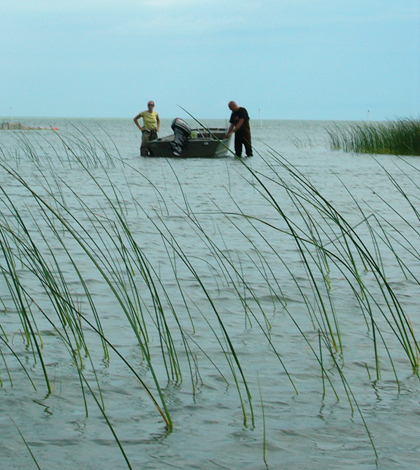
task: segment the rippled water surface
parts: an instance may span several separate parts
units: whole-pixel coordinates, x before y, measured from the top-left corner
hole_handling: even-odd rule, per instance
[[[419,220],[417,211],[420,161],[415,157],[352,155],[329,149],[327,129],[334,123],[307,121],[252,121],[253,159],[157,159],[139,157],[140,134],[131,120],[24,119],[24,125],[58,127],[60,131],[0,131],[2,167],[0,171],[2,266],[0,317],[0,469],[36,468],[31,452],[41,468],[84,469],[234,469],[417,469],[420,458],[420,386],[405,350],[411,346],[414,358],[417,353],[411,333],[419,334]],[[79,374],[72,356],[79,350],[73,339],[70,349],[60,335],[72,335],[70,324],[63,326],[54,305],[60,303],[55,296],[67,299],[82,315],[74,321],[83,331],[88,351],[82,351],[83,367]],[[28,345],[23,329],[24,313],[32,312],[39,332],[34,332],[53,389],[49,394],[36,347]],[[161,403],[152,374],[156,375],[174,426],[168,429],[144,387]],[[96,314],[109,344],[109,360],[94,329]],[[57,280],[40,276],[41,257]],[[170,133],[170,120],[164,120],[160,135]],[[338,222],[353,239],[355,246],[337,228]],[[142,385],[119,355],[123,356],[142,381]],[[227,124],[221,121],[203,121],[208,126]],[[337,351],[329,335],[330,325],[337,343]],[[13,247],[4,241],[15,238]]]

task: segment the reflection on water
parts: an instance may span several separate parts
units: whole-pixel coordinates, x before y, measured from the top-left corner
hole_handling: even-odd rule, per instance
[[[335,353],[335,363],[323,348],[324,359],[333,386],[328,385],[313,352],[319,353],[320,338],[314,312],[319,309],[302,256],[278,210],[284,211],[298,234],[307,237],[316,226],[303,224],[302,213],[312,213],[314,201],[308,196],[300,206],[277,181],[279,177],[296,186],[279,155],[292,164],[350,224],[364,249],[373,253],[417,334],[419,326],[417,242],[412,237],[419,219],[406,200],[417,201],[419,163],[413,158],[345,154],[329,150],[325,128],[329,122],[275,121],[252,122],[254,157],[245,161],[255,174],[232,156],[216,160],[184,159],[162,160],[139,157],[140,134],[130,120],[25,120],[22,124],[59,127],[63,142],[49,130],[38,133],[5,131],[0,134],[2,157],[57,214],[65,214],[66,221],[97,254],[103,270],[113,266],[120,275],[107,284],[84,247],[58,222],[52,227],[40,202],[3,168],[0,172],[3,230],[16,223],[9,201],[17,207],[35,244],[45,247],[44,257],[65,277],[67,289],[79,311],[94,323],[93,301],[107,339],[127,360],[155,394],[150,368],[127,318],[111,287],[125,284],[128,296],[142,295],[134,310],[145,318],[151,358],[175,426],[169,431],[136,377],[111,349],[106,359],[97,334],[80,319],[96,377],[86,354],[83,372],[99,398],[96,380],[101,386],[104,407],[133,468],[264,469],[264,447],[269,468],[418,469],[419,383],[393,330],[397,327],[379,314],[388,308],[371,271],[360,265],[358,275],[370,292],[360,293],[357,285],[348,286],[348,266],[325,264],[321,257],[306,262],[323,265],[328,294],[323,298],[339,324],[343,353]],[[24,342],[21,325],[4,277],[2,284],[1,334],[34,379],[35,391],[13,353],[2,343],[0,418],[0,452],[3,469],[35,467],[12,418],[42,467],[98,469],[124,468],[125,462],[113,436],[92,396],[85,390],[89,413],[86,417],[83,389],[71,358],[58,333],[45,317],[36,320],[43,340],[43,356],[52,381],[52,392],[47,394],[41,366]],[[120,248],[137,245],[153,269],[167,324],[173,338],[182,376],[167,378],[168,351],[162,358],[162,346],[157,333],[154,299],[132,254]],[[31,266],[17,263],[15,270],[36,303],[55,318],[43,285],[33,281]],[[359,306],[368,299],[387,347],[377,347],[382,376],[376,378],[371,319]],[[252,397],[252,408],[215,312],[219,314],[245,374]],[[322,230],[317,234],[333,252],[337,243],[328,219],[313,215]],[[379,466],[357,407],[362,413],[379,455]],[[274,208],[258,181],[260,177],[280,208]],[[170,133],[170,119],[163,121],[161,136]],[[338,366],[352,389],[344,390]],[[224,126],[224,121],[207,120],[207,126]],[[107,197],[114,201],[118,214],[110,209]],[[244,400],[246,424],[238,395]],[[392,368],[398,370],[399,390]],[[79,276],[83,279],[92,298],[88,296]],[[129,235],[120,230],[120,226],[129,227]],[[399,183],[398,191],[387,173]],[[237,389],[230,364],[236,372]],[[69,256],[78,264],[76,271]]]

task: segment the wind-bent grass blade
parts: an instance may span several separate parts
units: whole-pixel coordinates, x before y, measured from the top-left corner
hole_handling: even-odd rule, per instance
[[[21,432],[19,428],[13,420],[14,419],[10,418],[12,422],[16,428],[22,439],[28,451],[29,452],[34,463],[39,470],[41,470],[41,468],[38,463],[31,449],[26,440]]]

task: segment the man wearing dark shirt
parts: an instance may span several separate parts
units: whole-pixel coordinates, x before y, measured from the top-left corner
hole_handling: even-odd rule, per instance
[[[242,146],[244,146],[246,154],[249,157],[253,156],[251,142],[251,134],[249,122],[249,116],[246,109],[238,106],[236,102],[230,101],[227,105],[232,112],[230,120],[230,126],[226,135],[228,137],[235,133],[234,146],[236,156],[241,157],[242,153]]]

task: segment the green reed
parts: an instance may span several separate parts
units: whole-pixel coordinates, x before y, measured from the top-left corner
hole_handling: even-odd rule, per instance
[[[383,320],[405,353],[414,373],[419,374],[418,344],[410,321],[386,274],[381,251],[386,249],[392,252],[403,273],[419,283],[415,270],[398,252],[401,247],[416,261],[420,261],[420,253],[414,240],[420,233],[400,214],[401,224],[408,225],[414,237],[403,236],[401,228],[389,225],[380,214],[367,214],[355,200],[362,222],[368,229],[369,239],[364,238],[301,172],[271,148],[262,157],[267,171],[256,171],[244,161],[238,161],[248,172],[247,184],[275,215],[268,220],[246,212],[226,189],[235,209],[229,212],[215,204],[215,212],[237,231],[238,239],[253,248],[247,258],[272,297],[271,307],[262,303],[259,292],[244,273],[243,259],[229,248],[219,227],[218,238],[210,233],[191,203],[171,165],[184,204],[175,206],[204,250],[200,260],[190,256],[181,236],[172,230],[165,220],[171,211],[160,190],[136,168],[129,165],[93,135],[77,130],[76,137],[57,136],[59,147],[46,139],[36,143],[25,135],[18,143],[20,149],[39,174],[34,188],[23,175],[13,155],[1,148],[0,168],[18,184],[38,210],[28,216],[26,206],[0,188],[0,268],[15,312],[19,318],[27,350],[41,366],[48,394],[54,393],[45,357],[47,348],[41,324],[46,322],[68,351],[79,379],[85,409],[88,414],[87,396],[92,396],[111,431],[129,468],[130,463],[106,409],[94,354],[95,344],[91,333],[100,341],[104,361],[116,355],[140,383],[169,430],[173,427],[171,409],[166,400],[165,383],[181,384],[187,369],[194,395],[198,381],[203,381],[196,356],[199,351],[227,383],[234,383],[245,423],[255,424],[253,401],[255,381],[224,318],[222,309],[198,266],[202,263],[209,269],[216,285],[229,286],[248,327],[257,328],[286,375],[295,394],[299,392],[290,369],[272,338],[271,311],[280,308],[286,312],[318,366],[324,397],[329,385],[336,399],[340,398],[339,388],[331,368],[336,371],[352,412],[357,409],[376,454],[372,437],[346,375],[345,360],[351,352],[346,349],[339,312],[335,305],[333,272],[341,274],[354,298],[372,340],[373,366],[378,380],[381,376],[381,350],[387,356],[399,385],[398,372],[393,359],[393,351],[385,339]],[[143,377],[109,339],[102,313],[91,290],[83,263],[100,278],[122,312],[136,340],[151,377]],[[161,240],[181,302],[177,305],[149,254],[142,247],[127,215],[132,209],[146,217]],[[112,171],[117,165],[120,172],[132,172],[153,187],[161,202],[152,217],[131,191],[124,196],[112,179]],[[96,189],[102,202],[95,208],[54,169],[53,160],[64,167],[78,167]],[[0,321],[0,353],[11,384],[13,375],[8,365],[9,357],[18,361],[33,388],[39,384],[23,363]],[[307,328],[288,302],[282,284],[285,273],[289,276],[305,306],[312,329]],[[213,336],[228,366],[228,372],[199,342],[196,333]],[[296,247],[306,279],[284,257],[278,242],[279,237]],[[418,218],[417,205],[400,187],[391,174],[386,175]],[[69,266],[88,305],[81,305],[72,289]],[[42,288],[46,298],[42,301],[33,294],[29,280],[36,281]],[[205,312],[194,300],[194,293],[198,288],[206,300]],[[197,332],[195,316],[198,312],[208,330]],[[195,280],[194,288],[185,281],[182,266]],[[264,462],[266,458],[265,415],[263,410],[264,434]],[[160,355],[151,354],[157,337]],[[67,261],[67,269],[63,269],[63,256]],[[49,151],[51,158],[43,158]]]
[[[298,226],[285,213],[271,193],[266,190],[272,202],[288,225],[291,236],[298,245],[319,303],[317,311],[322,313],[322,320],[331,344],[337,347],[336,338],[340,342],[340,335],[334,311],[327,309],[319,290],[316,272],[321,273],[321,281],[328,295],[329,283],[325,281],[328,274],[328,262],[333,264],[344,275],[363,309],[372,320],[372,330],[377,332],[377,327],[372,315],[372,307],[370,301],[374,303],[393,330],[406,351],[414,372],[418,375],[419,365],[415,353],[418,347],[417,342],[409,326],[410,323],[401,306],[386,277],[380,258],[379,244],[375,232],[371,231],[374,252],[366,246],[366,241],[360,238],[355,230],[306,178],[285,159],[273,154],[272,157],[291,178],[291,182],[282,177],[277,169],[270,162],[270,167],[276,176],[275,183],[285,188],[291,200],[302,208],[301,214],[303,223],[308,227],[312,226],[317,227],[318,231]],[[362,268],[372,273],[381,293],[381,300],[385,300],[386,310],[380,306],[377,299],[362,281],[358,264],[358,259]],[[314,256],[313,248],[322,254],[320,263]],[[273,175],[264,175],[265,179],[273,181]],[[358,205],[364,220],[366,216]],[[333,323],[337,327],[335,332],[331,327]],[[354,287],[359,286],[359,293]],[[374,342],[375,350],[378,345]],[[332,316],[333,322],[329,321]]]
[[[354,123],[347,127],[337,125],[326,129],[328,133],[331,148],[337,150],[344,150],[345,152],[379,154],[409,155],[420,156],[420,119],[405,118],[393,121],[372,123],[366,122],[359,124]]]

